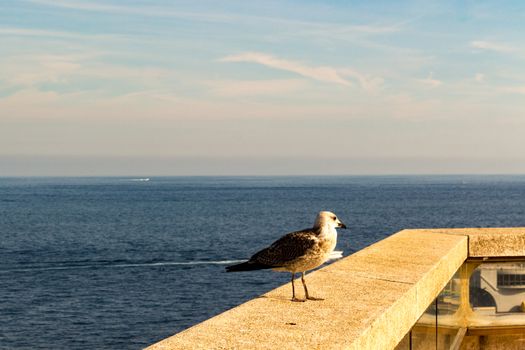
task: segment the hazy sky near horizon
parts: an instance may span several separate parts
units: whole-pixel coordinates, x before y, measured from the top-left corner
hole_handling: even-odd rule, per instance
[[[214,169],[220,169],[220,159],[264,159],[266,172],[272,173],[272,160],[300,159],[296,166],[288,165],[287,173],[303,173],[310,158],[313,164],[326,157],[335,165],[337,160],[358,159],[365,160],[336,170],[340,173],[362,173],[375,158],[379,164],[386,159],[413,159],[411,166],[423,173],[435,172],[429,160],[437,159],[452,172],[459,159],[486,164],[483,173],[525,172],[525,168],[507,165],[525,161],[525,2],[521,1],[271,1],[222,0],[182,1],[0,0],[0,161],[6,174],[16,173],[15,157],[114,159],[186,159],[192,164],[200,159],[217,160]],[[23,174],[47,173],[54,163],[36,163]],[[404,162],[382,169],[375,164],[372,172],[403,172]],[[199,166],[189,167],[186,173],[205,174],[213,171]],[[107,172],[111,165],[93,162],[93,171]],[[176,165],[163,170],[177,175]],[[325,173],[333,173],[335,168],[327,164]],[[499,157],[507,160],[497,166]],[[159,174],[165,161],[159,161]]]

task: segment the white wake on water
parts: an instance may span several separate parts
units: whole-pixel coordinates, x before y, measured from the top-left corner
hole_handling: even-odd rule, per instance
[[[245,258],[241,260],[227,260],[205,261],[170,262],[139,263],[96,264],[78,265],[47,266],[23,268],[18,268],[6,270],[0,270],[0,273],[17,272],[45,271],[56,270],[92,269],[113,268],[151,267],[166,266],[182,266],[205,265],[226,265],[240,263],[247,261]],[[329,260],[335,260],[343,257],[343,251],[333,251],[330,255]]]
[[[329,260],[334,260],[339,259],[343,257],[343,251],[332,251],[330,255]]]
[[[247,260],[221,260],[219,261],[199,261],[177,262],[166,262],[144,263],[129,263],[107,264],[72,265],[38,267],[22,268],[18,268],[6,270],[0,270],[0,273],[15,272],[47,271],[52,270],[63,270],[86,269],[118,268],[143,267],[172,266],[180,266],[203,265],[226,265],[244,262]]]
[[[131,267],[154,266],[165,266],[188,265],[221,265],[232,264],[244,262],[247,260],[223,260],[221,261],[201,261],[179,262],[169,262],[147,263],[140,263],[120,264],[112,265],[112,267]]]

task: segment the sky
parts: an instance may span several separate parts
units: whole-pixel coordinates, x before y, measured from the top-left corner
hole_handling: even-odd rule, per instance
[[[251,175],[525,173],[525,1],[272,1],[220,0],[184,1],[0,0],[0,176],[38,175]]]

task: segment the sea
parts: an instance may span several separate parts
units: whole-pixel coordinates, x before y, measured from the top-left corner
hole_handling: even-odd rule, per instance
[[[310,227],[320,210],[332,210],[348,226],[348,230],[340,230],[337,247],[345,257],[404,228],[486,227],[525,226],[525,176],[358,176],[336,177],[178,177],[0,178],[0,349],[141,349],[289,281],[289,274],[261,271],[225,274],[225,266],[246,259],[287,232]]]

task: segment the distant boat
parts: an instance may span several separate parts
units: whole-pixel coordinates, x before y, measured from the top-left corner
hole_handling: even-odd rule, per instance
[[[145,182],[150,181],[150,178],[138,178],[136,179],[132,179],[129,181],[138,181]]]

